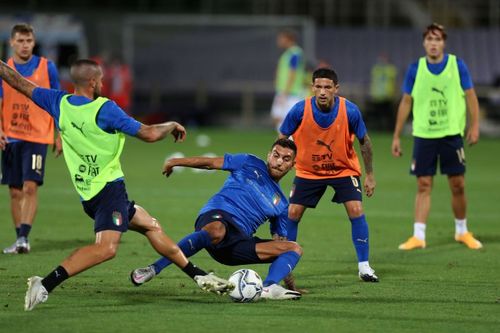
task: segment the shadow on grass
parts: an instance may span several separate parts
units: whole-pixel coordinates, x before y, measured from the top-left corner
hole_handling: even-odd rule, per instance
[[[83,246],[92,244],[94,240],[86,239],[88,240],[78,239],[57,240],[39,239],[35,239],[35,241],[32,245],[32,250],[38,252],[48,252],[58,250],[69,250],[78,248]]]

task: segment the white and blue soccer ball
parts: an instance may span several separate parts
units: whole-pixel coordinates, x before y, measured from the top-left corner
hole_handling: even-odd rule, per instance
[[[233,283],[235,286],[234,290],[229,294],[230,298],[234,301],[243,303],[248,302],[252,302],[257,301],[260,297],[263,289],[263,285],[262,280],[258,273],[253,270],[249,269],[241,269],[236,271],[229,277],[229,281]]]

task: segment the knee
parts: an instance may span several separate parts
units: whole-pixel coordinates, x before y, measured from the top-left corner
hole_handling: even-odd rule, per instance
[[[12,190],[11,188],[10,195],[10,199],[13,201],[20,201],[22,199],[23,193],[22,191],[17,189],[16,190]]]
[[[363,215],[364,214],[363,207],[360,205],[356,205],[358,206],[350,207],[349,206],[348,213],[349,218],[357,218]]]
[[[35,196],[37,192],[37,184],[33,182],[27,182],[23,184],[23,189],[22,191],[24,195],[29,196]]]
[[[223,240],[225,236],[226,233],[226,229],[224,224],[220,222],[212,222],[201,229],[207,231],[211,239],[211,243],[213,244],[217,244]]]
[[[288,218],[295,221],[300,221],[300,220],[302,217],[304,210],[304,208],[299,206],[294,205],[290,205],[288,212]]]
[[[303,252],[303,250],[301,246],[298,243],[294,242],[289,242],[291,243],[290,250],[288,251],[292,251],[296,253],[300,256],[302,256]]]
[[[427,177],[421,177],[423,178],[419,178],[417,183],[418,187],[418,192],[421,193],[430,193],[430,192],[432,188],[432,179]]]
[[[116,255],[118,247],[116,245],[112,244],[104,244],[106,245],[101,245],[100,248],[99,252],[102,261],[105,261],[113,259]]]
[[[463,179],[455,179],[451,181],[450,184],[451,191],[453,195],[463,195],[465,191],[465,185]]]

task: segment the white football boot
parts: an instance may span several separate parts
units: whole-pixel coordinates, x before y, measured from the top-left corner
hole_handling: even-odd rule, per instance
[[[262,299],[280,300],[299,299],[301,298],[301,294],[300,292],[287,289],[277,284],[273,284],[271,285],[263,288],[261,296]]]
[[[45,302],[48,298],[48,293],[44,286],[41,284],[42,278],[38,276],[34,276],[29,278],[27,283],[28,285],[28,289],[25,296],[25,303],[24,307],[25,311],[30,311],[37,305]]]
[[[136,286],[139,286],[153,279],[156,275],[156,273],[152,265],[146,267],[133,270],[130,274],[130,279],[132,283]]]
[[[214,293],[218,295],[224,295],[230,293],[235,287],[235,285],[227,280],[221,278],[217,276],[213,273],[210,273],[206,275],[198,275],[194,277],[194,279],[199,287],[203,290]]]

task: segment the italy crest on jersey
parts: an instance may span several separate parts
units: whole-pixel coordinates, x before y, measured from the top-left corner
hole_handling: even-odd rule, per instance
[[[278,205],[281,200],[280,195],[277,193],[276,192],[273,196],[273,205],[276,206]]]

